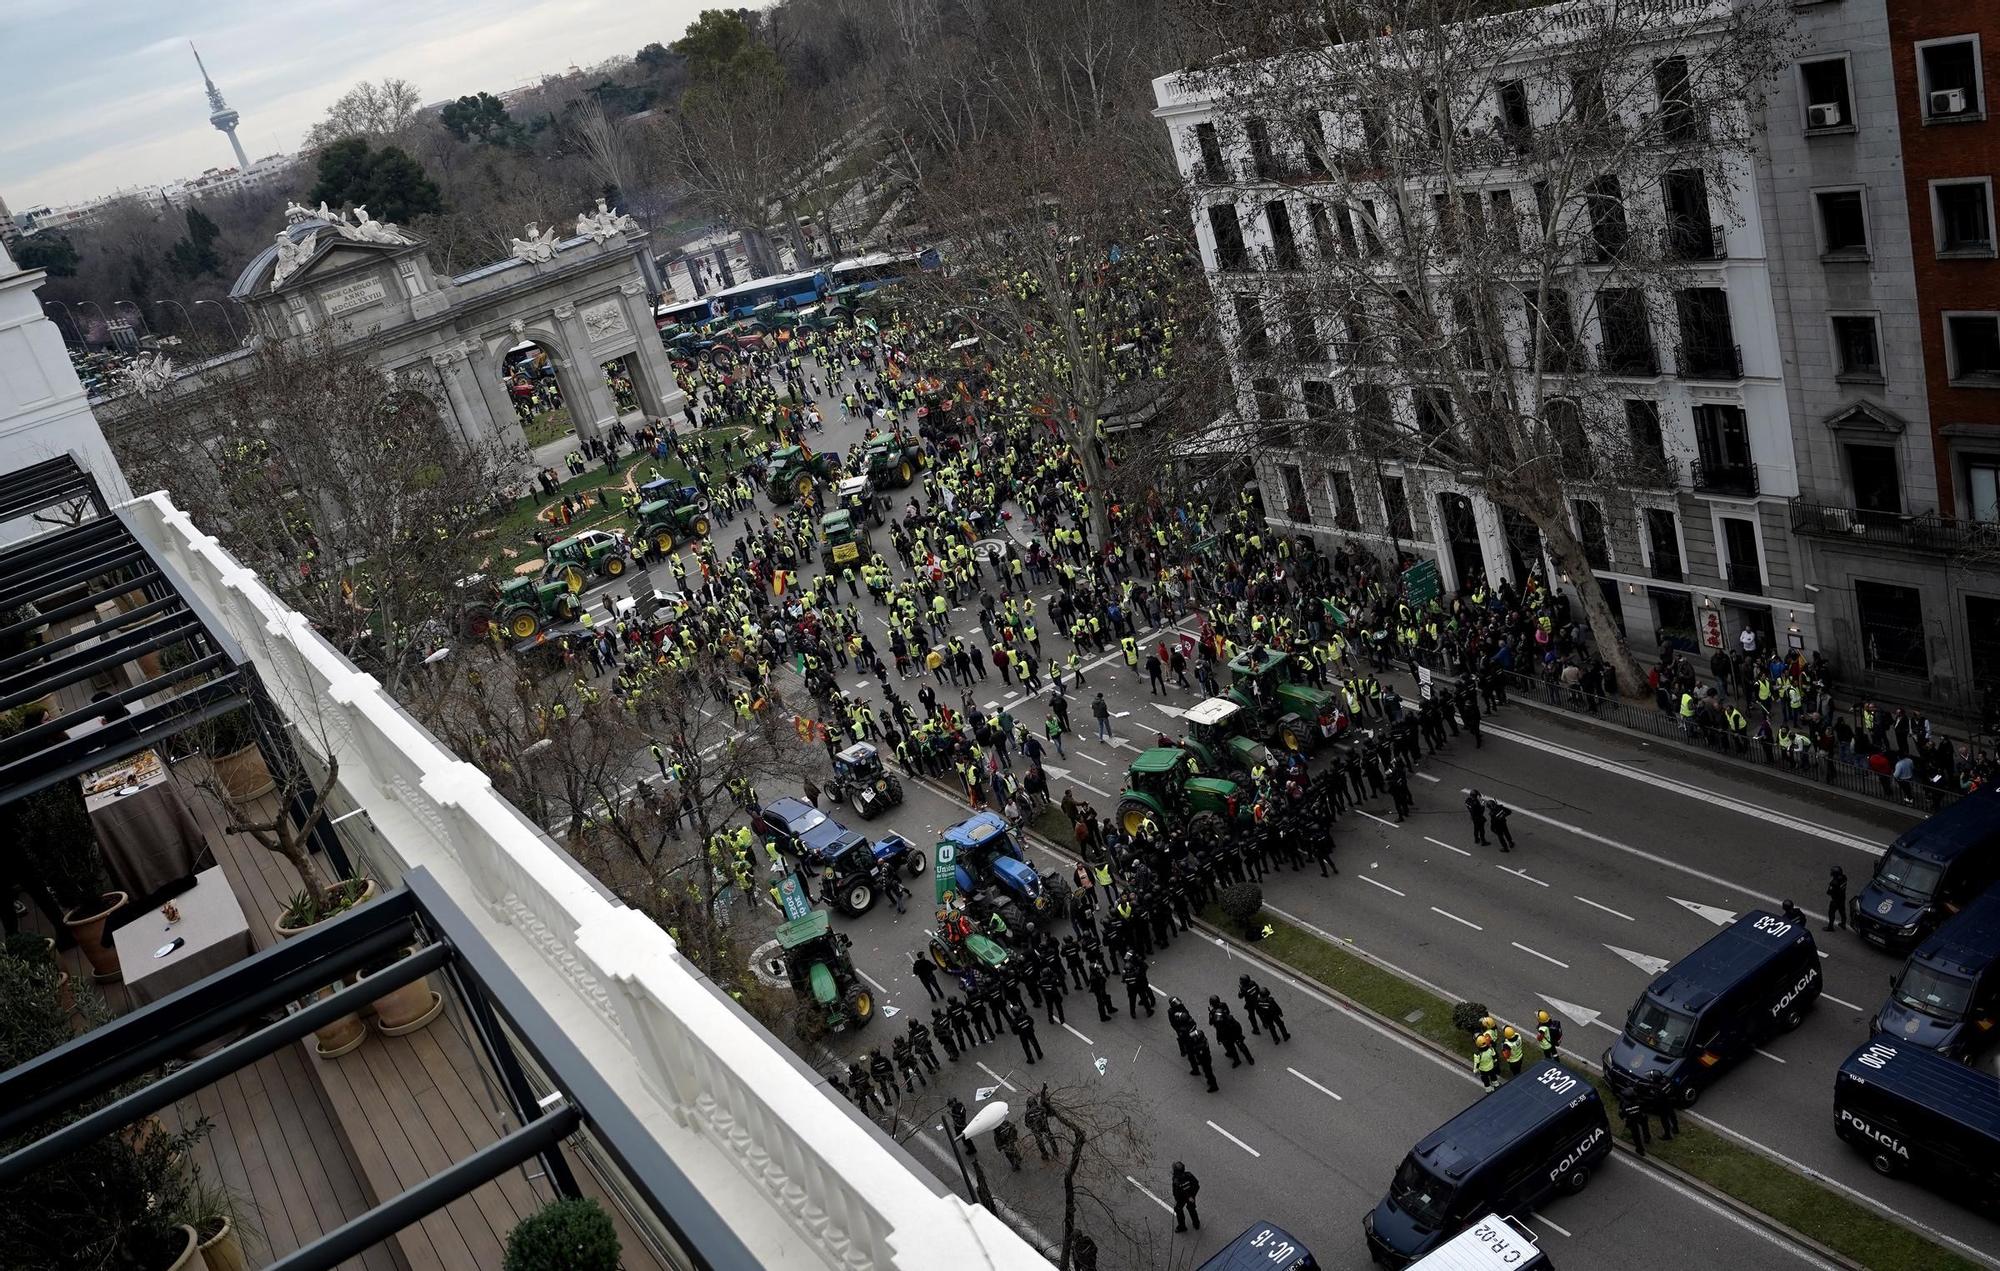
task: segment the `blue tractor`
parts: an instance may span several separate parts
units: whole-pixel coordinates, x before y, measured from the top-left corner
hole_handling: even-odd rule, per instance
[[[997,913],[1008,932],[1024,932],[1031,926],[1047,926],[1067,913],[1071,885],[1060,871],[1038,872],[1025,853],[1007,821],[992,812],[981,812],[943,831],[936,849],[937,894],[941,904],[955,893],[981,926],[989,925],[990,916]]]

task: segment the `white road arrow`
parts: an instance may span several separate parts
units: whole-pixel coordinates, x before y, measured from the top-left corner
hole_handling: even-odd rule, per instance
[[[1669,961],[1606,943],[1605,948],[1652,976],[1656,976],[1667,969],[1671,965]]]
[[[1724,926],[1735,920],[1736,914],[1728,910],[1685,900],[1674,897],[1670,897],[1674,902],[1717,926]]]
[[[1152,703],[1154,708],[1176,719],[1184,718],[1187,712],[1182,708],[1162,703]]]
[[[1582,1006],[1546,995],[1542,995],[1542,999],[1557,1013],[1583,1026],[1595,1025],[1614,1031],[1610,1025],[1600,1024],[1601,1013]]]

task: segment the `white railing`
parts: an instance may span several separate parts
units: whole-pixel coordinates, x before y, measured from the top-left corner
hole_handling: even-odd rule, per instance
[[[898,1156],[835,1106],[687,963],[657,924],[601,894],[498,796],[483,773],[447,750],[396,706],[372,677],[359,672],[169,500],[156,492],[119,509],[135,533],[241,647],[313,759],[339,758],[341,787],[367,814],[391,860],[371,862],[385,872],[427,867],[464,905],[611,1082],[766,1267],[831,1267],[851,1271],[915,1271],[919,1268],[1047,1268],[1037,1251],[986,1211],[932,1191]]]

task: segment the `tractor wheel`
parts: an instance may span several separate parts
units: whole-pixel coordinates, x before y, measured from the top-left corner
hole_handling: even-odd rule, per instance
[[[914,480],[914,469],[912,463],[906,458],[900,464],[898,468],[898,475],[903,486],[907,486]]]
[[[858,1028],[872,1021],[875,1015],[875,1004],[871,993],[865,985],[855,982],[849,986],[842,998],[842,1005],[848,1019],[853,1026]]]
[[[1229,826],[1223,816],[1217,812],[1209,810],[1196,813],[1191,819],[1189,825],[1190,834],[1196,842],[1212,847],[1220,844],[1226,838]]]
[[[1145,820],[1152,815],[1152,808],[1142,800],[1135,798],[1124,798],[1118,805],[1116,815],[1117,822],[1127,835],[1137,836]]]
[[[865,878],[850,883],[842,894],[842,910],[850,917],[861,917],[874,905],[876,897],[872,886]]]
[[[904,799],[903,788],[899,779],[891,775],[886,778],[887,789],[886,793],[892,806],[900,806]]]
[[[799,476],[794,487],[799,498],[809,497],[813,493],[815,482],[812,474],[806,473]]]
[[[530,610],[522,610],[516,612],[506,620],[509,633],[517,640],[531,639],[540,629],[541,624],[538,616]]]
[[[664,530],[659,530],[654,533],[653,544],[657,554],[666,555],[672,552],[675,545],[675,540],[672,534]]]
[[[567,588],[572,595],[579,594],[584,590],[586,581],[582,572],[573,566],[567,566],[563,568],[562,578]]]
[[[696,516],[691,520],[689,528],[695,536],[706,536],[710,529],[710,522],[706,514]]]
[[[913,877],[921,876],[928,868],[928,856],[920,847],[914,847],[906,855],[906,870]]]
[[[1305,748],[1303,739],[1293,726],[1286,724],[1280,726],[1278,732],[1278,740],[1285,750],[1295,753],[1302,753]]]
[[[468,609],[462,616],[461,623],[462,632],[465,638],[475,641],[485,640],[489,635],[496,616],[490,608],[481,606]]]
[[[612,555],[607,557],[604,563],[604,573],[607,577],[616,578],[622,575],[626,569],[626,562],[622,556]]]
[[[1052,872],[1043,876],[1044,892],[1049,902],[1044,912],[1051,919],[1060,918],[1068,912],[1071,896],[1071,886],[1069,880],[1060,874]]]

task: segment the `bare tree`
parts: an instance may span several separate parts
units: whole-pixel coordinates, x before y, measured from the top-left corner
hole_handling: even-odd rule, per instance
[[[1607,502],[1636,487],[1673,489],[1655,413],[1628,411],[1636,379],[1660,373],[1657,330],[1679,326],[1678,371],[1683,378],[1741,379],[1741,365],[1704,263],[1713,261],[1745,180],[1763,95],[1785,56],[1790,9],[1782,0],[1676,4],[1594,2],[1528,7],[1480,0],[1263,0],[1227,7],[1188,5],[1231,53],[1179,76],[1169,96],[1197,110],[1176,136],[1194,171],[1194,204],[1215,239],[1215,298],[1239,350],[1238,415],[1265,446],[1404,469],[1481,494],[1533,529],[1517,547],[1533,562],[1545,550],[1576,590],[1600,651],[1612,660],[1626,693],[1644,684],[1595,579]]]
[[[334,330],[260,343],[237,364],[148,393],[130,392],[105,409],[107,433],[136,488],[165,488],[335,646],[397,693],[409,668],[442,642],[449,619],[467,599],[457,583],[487,564],[490,545],[481,533],[496,485],[517,469],[517,459],[500,445],[460,437],[444,419],[433,395],[439,388],[411,375],[390,375],[370,365],[362,345],[343,344]]]
[[[329,106],[325,117],[309,130],[304,140],[306,149],[322,147],[345,137],[398,138],[415,120],[422,105],[422,97],[416,86],[400,78],[386,76],[383,80],[359,82]]]

